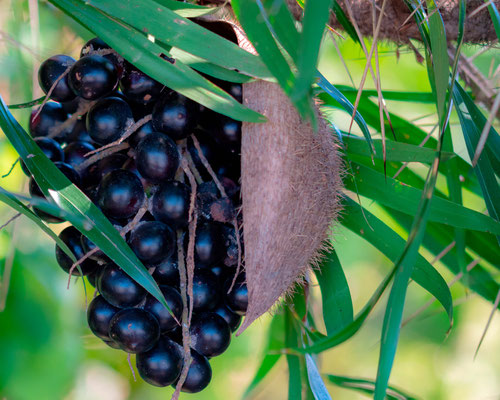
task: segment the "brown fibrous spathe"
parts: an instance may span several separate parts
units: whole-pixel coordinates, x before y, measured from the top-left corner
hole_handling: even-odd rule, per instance
[[[242,123],[242,185],[243,227],[245,247],[245,267],[249,297],[249,303],[246,317],[238,332],[242,332],[255,320],[269,310],[301,280],[310,266],[316,262],[323,244],[336,220],[341,209],[340,200],[343,166],[338,147],[330,126],[317,110],[318,130],[314,130],[310,124],[301,119],[295,107],[277,84],[263,81],[243,84],[243,101],[246,106],[263,114],[269,119],[266,123]]]

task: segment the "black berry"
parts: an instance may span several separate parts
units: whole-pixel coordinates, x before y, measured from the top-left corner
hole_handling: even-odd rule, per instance
[[[224,255],[224,247],[222,231],[219,225],[214,223],[204,223],[199,225],[196,231],[195,246],[195,256],[199,266],[210,266],[221,260]]]
[[[111,304],[116,307],[122,308],[133,307],[140,303],[146,297],[146,292],[144,288],[137,283],[114,263],[109,263],[103,270],[100,275],[97,282],[97,286],[101,295]]]
[[[113,170],[103,177],[97,193],[97,201],[99,206],[107,216],[118,219],[129,218],[136,214],[144,202],[145,195],[143,187],[139,178],[131,172],[124,170]]]
[[[66,112],[59,103],[51,102],[47,102],[43,107],[40,113],[37,115],[39,108],[33,109],[30,119],[29,130],[33,137],[48,136],[52,137],[58,128],[68,117]],[[64,130],[59,136],[63,136],[67,135],[68,131]]]
[[[191,349],[192,362],[189,368],[187,376],[185,381],[182,387],[181,391],[189,393],[197,393],[201,391],[207,387],[211,380],[212,376],[212,371],[208,359],[204,356],[195,351],[196,350]]]
[[[153,126],[157,131],[166,133],[175,140],[185,139],[196,126],[198,122],[199,108],[198,104],[176,92],[170,92],[162,97],[156,104],[153,110]]]
[[[131,63],[126,63],[125,66],[123,75],[120,81],[120,87],[124,95],[130,100],[136,103],[142,104],[144,105],[156,102],[162,91],[164,86],[146,74],[136,68]]]
[[[175,287],[179,286],[179,275],[177,259],[176,253],[171,256],[158,265],[156,267],[153,273],[153,277],[158,284],[167,285]]]
[[[120,138],[125,132],[127,128],[133,124],[133,117],[132,112],[128,104],[123,100],[117,97],[108,97],[98,101],[89,111],[86,118],[86,128],[91,138],[96,142],[103,145],[108,144]]]
[[[145,179],[153,183],[160,183],[166,180],[173,178],[179,166],[179,154],[175,143],[167,135],[156,132],[148,135],[140,142],[137,148],[136,161],[136,165],[139,172]]]
[[[196,270],[193,281],[193,310],[196,312],[212,310],[218,303],[221,290],[218,278],[209,270]]]
[[[174,181],[170,181],[161,185],[159,189],[155,193],[152,199],[152,213],[156,220],[164,222],[175,228],[182,228],[187,227],[190,202],[191,189],[182,182]]]
[[[81,58],[73,65],[69,73],[69,85],[75,94],[87,100],[95,100],[108,94],[116,88],[118,81],[118,73],[114,64],[106,58],[99,55],[89,55]]]
[[[62,231],[59,235],[59,237],[63,243],[65,243],[73,254],[76,260],[80,260],[85,254],[81,244],[81,234],[74,226],[69,226]],[[56,245],[55,252],[57,261],[59,265],[68,274],[74,262],[72,260],[58,245]],[[86,258],[79,266],[84,276],[92,273],[98,268],[98,264],[94,261]],[[74,268],[72,275],[81,276],[80,272],[78,268]]]
[[[90,303],[87,310],[87,319],[90,330],[98,337],[106,341],[110,341],[109,332],[110,321],[119,310],[118,308],[111,305],[100,295],[97,295]]]
[[[212,311],[222,317],[226,322],[230,328],[231,332],[235,332],[238,328],[241,322],[242,318],[243,317],[239,315],[230,310],[224,303],[221,303]]]
[[[223,353],[229,346],[231,338],[231,334],[229,326],[225,320],[220,315],[213,313],[201,313],[193,321],[190,328],[191,342],[191,347],[201,354],[209,358],[217,356]]]
[[[59,80],[53,89],[49,97],[53,100],[60,102],[67,102],[73,100],[76,96],[70,88],[68,82],[68,72],[63,78],[59,79],[61,75],[70,67],[75,63],[75,59],[65,55],[56,55],[49,58],[42,63],[38,71],[38,78],[39,84],[44,93],[48,94],[50,90],[56,81]]]
[[[224,293],[226,293],[226,304],[231,310],[239,315],[245,315],[248,305],[248,291],[247,286],[245,282],[245,278],[244,274],[238,277],[231,291],[227,293],[232,283],[233,278],[230,278],[225,282],[224,287]]]
[[[114,315],[110,322],[109,333],[110,338],[119,345],[121,349],[129,353],[137,354],[145,352],[149,350],[156,344],[160,337],[160,333],[159,324],[152,314],[144,310],[136,308],[128,308],[120,311]]]
[[[163,336],[159,340],[155,347],[148,351],[137,355],[136,360],[137,369],[141,377],[150,384],[155,386],[162,387],[170,385],[175,382],[181,373],[183,362],[183,352],[181,346],[167,337]]]
[[[183,308],[182,298],[178,291],[168,286],[160,286],[160,288],[170,309],[170,311],[165,307],[156,299],[149,295],[144,306],[144,309],[150,312],[155,316],[159,323],[161,332],[164,333],[172,330],[179,326],[178,321],[180,322]]]
[[[131,233],[129,241],[129,244],[131,248],[142,261],[149,265],[159,263],[171,256],[175,248],[175,237],[173,232],[165,223],[154,221],[143,222],[136,227]]]

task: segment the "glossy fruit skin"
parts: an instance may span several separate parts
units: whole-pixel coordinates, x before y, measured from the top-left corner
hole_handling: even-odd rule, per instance
[[[53,162],[64,162],[64,153],[61,147],[55,140],[45,137],[38,137],[33,139],[39,147],[46,156]],[[21,162],[21,167],[23,171],[27,176],[31,176],[29,171],[24,162]]]
[[[97,55],[89,55],[81,58],[73,65],[69,73],[69,85],[75,94],[87,100],[95,100],[106,95],[114,90],[118,83],[118,73],[114,64],[103,56]]]
[[[161,221],[176,229],[185,227],[188,225],[188,221],[191,191],[187,185],[178,181],[168,181],[161,185],[152,197],[152,213],[156,220]]]
[[[208,358],[212,358],[221,354],[228,348],[231,340],[231,334],[229,326],[225,320],[220,315],[213,313],[203,313],[198,315],[193,320],[190,328],[191,342],[191,347],[201,354]]]
[[[228,308],[224,303],[221,303],[212,311],[222,317],[226,322],[230,328],[231,332],[235,332],[241,324],[242,316],[235,313]]]
[[[136,165],[139,172],[146,180],[152,183],[159,183],[173,178],[179,166],[179,153],[175,144],[167,135],[158,132],[154,132],[142,139],[137,148],[136,157]]]
[[[38,71],[38,78],[39,84],[44,93],[47,94],[58,78],[65,72],[67,68],[71,66],[75,63],[75,59],[66,55],[56,55],[49,58],[42,63]],[[52,91],[50,95],[50,99],[60,102],[67,102],[73,100],[76,96],[70,88],[68,82],[68,73],[62,78],[61,78]]]
[[[170,385],[176,381],[181,373],[183,362],[183,354],[182,347],[177,343],[163,335],[159,340],[155,347],[146,352],[138,354],[136,358],[136,366],[139,373],[143,380],[152,385],[160,387],[164,387]]]
[[[173,231],[164,223],[156,221],[141,222],[131,233],[130,238],[128,242],[131,248],[139,258],[145,263],[149,265],[160,263],[172,255],[175,248],[175,236]]]
[[[195,242],[195,258],[199,267],[208,267],[220,261],[224,255],[224,239],[220,225],[208,222],[200,224],[197,228]]]
[[[81,234],[74,226],[69,226],[62,231],[59,235],[59,237],[69,248],[77,260],[81,259],[85,254],[85,253],[81,245]],[[56,259],[59,265],[68,274],[74,262],[62,251],[60,247],[56,245],[55,250]],[[84,276],[93,273],[98,268],[98,264],[94,261],[86,258],[80,265],[80,268]],[[76,267],[71,275],[80,276],[80,271]]]
[[[153,119],[153,127],[158,131],[168,134],[172,139],[177,140],[186,138],[196,126],[198,122],[199,110],[199,105],[181,94],[172,91],[163,96],[154,106],[152,115]]]
[[[126,308],[135,306],[141,302],[146,296],[146,292],[144,288],[137,283],[115,264],[110,262],[102,271],[97,281],[97,286],[100,293],[107,302],[116,307],[121,308]]]
[[[187,376],[181,390],[182,392],[191,393],[197,393],[201,391],[206,388],[209,384],[211,380],[212,376],[212,372],[211,367],[207,358],[199,353],[192,349],[191,350],[192,362],[189,368]]]
[[[89,179],[95,182],[100,182],[103,178],[106,175],[110,172],[116,170],[121,169],[128,160],[128,158],[125,154],[115,153],[103,158],[88,168]]]
[[[120,87],[124,95],[131,101],[145,105],[156,102],[165,86],[163,85],[146,74],[136,68],[131,64],[127,62],[125,65],[123,76],[120,80]]]
[[[75,167],[77,167],[87,160],[86,154],[96,149],[90,142],[82,141],[75,141],[70,143],[64,147],[65,162]]]
[[[84,248],[85,253],[88,253],[96,248],[96,245],[89,239],[86,236],[82,235],[81,239],[83,250]],[[91,259],[100,262],[108,262],[109,260],[105,254],[100,250],[97,250],[97,251],[88,257]]]
[[[231,286],[232,282],[232,278],[227,279],[224,285],[225,301],[227,306],[235,313],[239,315],[244,316],[247,310],[248,304],[248,291],[244,275],[238,277],[230,293],[227,292]]]
[[[177,288],[179,285],[179,274],[177,260],[177,256],[174,251],[173,255],[165,260],[163,262],[156,266],[155,270],[152,275],[156,282],[161,285],[168,285]]]
[[[180,322],[183,308],[182,298],[178,291],[171,287],[163,285],[160,288],[170,309],[170,311],[165,307],[155,298],[150,295],[149,294],[144,305],[144,309],[152,313],[159,322],[161,332],[164,333],[171,331],[180,325],[178,324],[170,312],[172,312],[176,319]]]
[[[110,341],[109,332],[110,321],[119,310],[120,309],[109,304],[101,295],[97,295],[90,303],[87,310],[87,319],[90,330],[99,338],[106,341]]]
[[[80,176],[72,166],[66,163],[60,162],[55,162],[54,164],[71,182],[77,186],[81,184]],[[57,217],[47,213],[34,206],[33,211],[41,218],[45,221],[51,223],[58,223],[63,222],[63,219]],[[43,193],[35,181],[33,177],[31,177],[29,183],[29,189],[30,195],[38,197],[45,198]]]
[[[144,202],[145,194],[142,184],[139,178],[131,172],[124,170],[113,170],[104,176],[99,186],[97,194],[97,203],[107,217],[121,219],[130,218],[136,214]]]
[[[93,50],[93,52],[101,50],[111,50],[111,47],[105,43],[102,39],[95,37],[97,38],[90,39],[82,48],[80,54],[80,58],[90,55],[89,53]],[[118,77],[121,77],[124,69],[123,64],[123,60],[120,60],[119,56],[116,53],[106,54],[102,56],[112,62],[117,70]]]
[[[229,146],[232,152],[241,150],[241,121],[237,121],[221,114],[216,113],[207,109],[203,111],[201,126],[205,129],[210,132],[214,139],[222,145]]]
[[[142,139],[154,132],[154,129],[151,120],[143,125],[128,139],[128,143],[129,143],[131,147],[136,148]]]
[[[202,270],[196,270],[193,281],[193,309],[195,312],[208,311],[214,309],[218,304],[221,292],[221,289],[218,278],[209,270],[204,269]]]
[[[144,310],[136,308],[129,308],[120,311],[110,320],[109,335],[112,340],[119,345],[121,349],[129,353],[136,354],[145,352],[153,348],[160,338],[160,333],[159,324],[152,314]]]
[[[130,106],[122,99],[118,97],[108,97],[99,100],[89,111],[86,118],[86,127],[91,139],[102,145],[108,144],[120,138],[125,132],[128,126],[132,125],[134,121]]]
[[[47,102],[43,107],[39,115],[35,118],[39,108],[33,109],[30,119],[29,130],[33,137],[49,136],[52,131],[52,129],[63,123],[68,117],[66,112],[59,103],[51,102]],[[62,132],[60,136],[65,136],[68,132]]]

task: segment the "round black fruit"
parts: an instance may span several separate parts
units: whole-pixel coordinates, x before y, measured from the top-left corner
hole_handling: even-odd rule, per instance
[[[106,341],[110,341],[109,332],[110,322],[113,317],[119,310],[118,308],[111,305],[100,295],[99,295],[93,299],[89,305],[87,311],[87,319],[90,330],[98,337]]]
[[[124,95],[133,102],[145,105],[155,102],[159,98],[160,94],[164,87],[163,85],[136,68],[131,63],[126,63],[123,75],[120,81],[120,87]]]
[[[66,55],[56,55],[49,58],[42,63],[38,71],[38,78],[39,84],[44,93],[47,95],[52,88],[49,98],[58,102],[67,102],[73,100],[76,96],[70,88],[68,82],[68,73],[65,71],[75,63],[75,59]],[[61,77],[65,72],[65,76]],[[58,80],[57,84],[54,83]],[[56,86],[52,89],[54,85]]]
[[[193,393],[197,393],[201,391],[206,388],[209,384],[211,380],[212,376],[212,371],[208,359],[191,348],[192,363],[189,368],[187,376],[181,390],[182,392]]]
[[[171,256],[175,248],[175,237],[173,231],[164,223],[156,221],[141,222],[131,233],[129,241],[129,244],[131,248],[142,261],[149,265],[159,263]]]
[[[155,347],[148,351],[137,355],[136,360],[137,369],[143,380],[152,385],[162,387],[170,385],[177,380],[181,372],[183,363],[183,354],[181,345],[162,335]]]
[[[108,217],[120,219],[129,218],[136,214],[144,202],[145,194],[142,184],[139,178],[131,172],[124,170],[113,170],[104,176],[99,186],[97,194],[97,201],[99,206]]]
[[[116,307],[122,308],[133,307],[140,303],[146,297],[146,292],[144,288],[137,283],[114,263],[109,263],[102,271],[97,281],[97,286],[101,295],[103,296],[106,301]]]
[[[152,314],[142,309],[134,308],[130,308],[119,311],[110,321],[109,335],[112,340],[119,345],[121,349],[129,353],[137,354],[145,352],[149,350],[156,344],[160,337],[160,331],[158,322]]]
[[[231,332],[235,332],[238,328],[240,325],[242,318],[241,316],[237,314],[232,311],[222,302],[212,311],[217,314],[223,318],[226,322],[230,328]]]
[[[214,223],[204,223],[199,225],[196,231],[195,246],[195,257],[199,267],[203,266],[207,267],[220,261],[224,255],[224,239],[222,231],[219,225]]]
[[[64,151],[65,158],[65,162],[75,167],[78,167],[88,159],[84,156],[88,153],[96,149],[91,143],[84,141],[75,141],[65,146]]]
[[[118,75],[117,70],[114,64],[106,58],[99,55],[89,55],[81,58],[71,67],[69,74],[69,85],[75,94],[87,100],[96,100],[113,91],[117,85],[118,81]]]
[[[125,132],[128,127],[134,123],[132,112],[129,105],[122,99],[118,97],[109,97],[100,100],[91,108],[87,114],[86,121],[86,128],[91,138],[96,142],[103,145],[108,144],[120,138]]]
[[[170,181],[161,185],[159,189],[155,193],[152,199],[152,213],[156,220],[161,221],[168,224],[174,228],[182,228],[187,227],[190,202],[191,189],[183,183],[178,181]]]
[[[81,234],[75,227],[69,226],[62,231],[59,235],[59,238],[66,244],[77,260],[81,259],[85,254],[85,253],[81,245]],[[55,248],[56,259],[61,268],[68,274],[73,264],[72,260],[57,244]],[[93,273],[98,267],[98,265],[94,260],[87,259],[80,263],[80,268],[83,275],[87,275]],[[80,276],[80,270],[75,267],[71,275]]]
[[[136,161],[136,165],[139,172],[145,179],[153,183],[159,183],[173,178],[179,166],[179,154],[176,145],[167,135],[157,132],[148,135],[140,142],[137,148]]]
[[[64,162],[64,155],[63,151],[61,147],[55,140],[45,137],[38,137],[33,139],[39,147],[46,156],[53,162]],[[24,162],[22,162],[21,167],[23,171],[27,176],[31,175],[29,171]]]
[[[90,39],[82,48],[80,54],[80,58],[97,53],[112,62],[117,70],[118,75],[119,79],[123,73],[123,67],[124,61],[117,53],[112,51],[111,47],[106,44],[102,39],[95,37],[97,38]],[[99,54],[100,50],[103,54]]]
[[[82,246],[86,254],[92,252],[93,252],[89,257],[90,259],[101,262],[105,262],[109,261],[109,260],[102,250],[98,249],[99,250],[95,250],[97,246],[89,239],[84,235],[83,234],[81,238]]]
[[[231,334],[229,326],[225,320],[220,315],[213,313],[203,313],[197,315],[190,327],[191,343],[192,348],[201,354],[209,358],[217,356],[223,353],[229,346],[231,339]]]
[[[110,172],[116,170],[121,169],[126,162],[130,159],[124,154],[116,153],[103,158],[88,168],[88,173],[93,182],[100,182],[105,175]]]
[[[241,316],[245,315],[248,305],[248,291],[247,286],[245,282],[245,276],[243,275],[238,277],[231,291],[228,294],[228,291],[231,286],[232,282],[232,278],[230,278],[225,282],[224,287],[224,293],[226,293],[226,298],[225,298],[227,306],[234,312]]]
[[[155,105],[152,115],[153,121],[153,126],[157,131],[166,133],[175,140],[184,139],[189,135],[198,123],[199,105],[191,100],[180,94],[172,91],[163,96]]]
[[[155,316],[159,323],[161,332],[164,333],[172,330],[179,326],[179,322],[181,318],[183,307],[182,298],[178,291],[168,286],[159,286],[165,298],[166,303],[169,307],[170,311],[155,298],[148,294],[144,309],[150,312]]]
[[[196,270],[193,281],[193,310],[196,312],[212,310],[218,305],[221,288],[217,277],[209,270]]]
[[[51,102],[46,102],[39,114],[38,112],[39,108],[33,109],[30,119],[29,130],[33,137],[48,136],[52,134],[67,118],[68,116],[66,112],[59,103]],[[64,136],[68,133],[66,130],[56,136]]]
[[[171,256],[158,265],[156,267],[152,275],[156,282],[161,285],[168,285],[174,287],[178,287],[179,283],[179,274],[176,253]]]

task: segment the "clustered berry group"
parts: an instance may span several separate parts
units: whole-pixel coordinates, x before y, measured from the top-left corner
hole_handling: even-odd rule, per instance
[[[186,285],[180,285],[179,266],[186,262],[178,262],[178,243],[183,243],[182,255],[187,253],[189,217],[192,187],[181,166],[183,156],[197,181],[194,212],[197,218],[194,245],[195,267],[190,331],[192,361],[182,391],[199,392],[209,384],[212,375],[209,359],[223,353],[229,346],[232,332],[237,329],[247,308],[248,298],[244,273],[235,274],[243,252],[238,228],[240,200],[239,186],[240,170],[241,123],[206,108],[161,84],[123,59],[98,37],[85,44],[78,60],[65,55],[56,55],[44,61],[39,70],[39,84],[51,100],[32,112],[29,127],[31,135],[44,153],[70,181],[80,188],[102,211],[119,231],[159,285],[171,312],[131,278],[73,226],[66,227],[59,236],[78,260],[86,256],[77,269],[72,269],[73,261],[56,245],[56,258],[62,269],[75,275],[84,275],[97,291],[87,310],[89,328],[110,347],[136,355],[136,366],[144,381],[156,386],[176,385],[183,366],[182,332],[177,321],[181,321],[183,302],[180,292]],[[241,102],[242,85],[207,77]],[[56,223],[64,221],[34,207],[34,211],[47,222]],[[29,188],[31,196],[44,196],[32,176]],[[141,125],[118,147],[119,139],[135,125]],[[95,151],[102,156],[88,166],[89,153]],[[105,145],[110,151],[98,151]],[[22,164],[24,172],[29,175],[28,169]],[[207,161],[213,171],[206,169]]]

